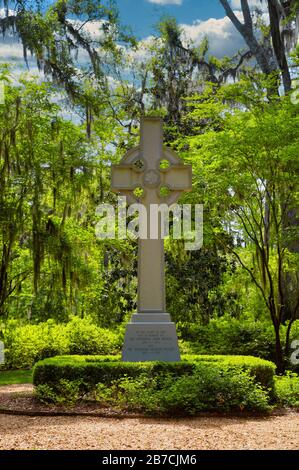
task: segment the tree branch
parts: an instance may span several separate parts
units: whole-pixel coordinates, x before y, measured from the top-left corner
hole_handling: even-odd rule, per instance
[[[220,0],[220,2],[222,5],[227,15],[234,25],[238,30],[240,33],[242,29],[243,30],[244,25],[241,23],[233,11],[227,0]]]
[[[253,30],[253,23],[251,14],[250,9],[248,4],[248,0],[241,0],[241,4],[243,16],[244,18],[245,24],[252,32]]]

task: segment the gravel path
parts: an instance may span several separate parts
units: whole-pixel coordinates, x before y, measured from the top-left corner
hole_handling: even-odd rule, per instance
[[[89,417],[31,417],[0,415],[0,449],[33,449],[74,449],[135,450],[139,449],[152,450],[206,450],[277,449],[290,450],[299,449],[299,413],[290,412],[282,416],[272,416],[267,418],[207,417],[188,419],[113,419]]]

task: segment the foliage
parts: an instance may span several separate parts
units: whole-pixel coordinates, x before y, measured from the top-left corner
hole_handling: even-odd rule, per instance
[[[270,389],[273,384],[273,376],[275,368],[271,362],[248,356],[226,356],[186,355],[181,362],[176,363],[158,362],[131,363],[121,362],[117,356],[63,356],[45,359],[37,363],[34,368],[34,384],[47,383],[55,382],[63,377],[69,380],[76,380],[80,377],[87,384],[95,385],[100,382],[106,383],[110,383],[121,378],[125,375],[136,377],[143,373],[147,373],[151,376],[172,373],[177,377],[183,375],[190,375],[196,368],[199,363],[209,363],[216,362],[232,368],[233,371],[237,368],[244,370],[248,370],[260,384]]]
[[[271,9],[269,28],[259,13],[248,11],[243,1],[244,27],[240,28],[239,19],[231,14],[230,19],[244,32],[250,49],[231,58],[210,57],[207,37],[198,46],[187,40],[181,27],[171,18],[163,18],[158,27],[158,38],[140,43],[141,54],[134,39],[122,29],[113,2],[106,7],[99,1],[59,0],[42,12],[39,2],[16,0],[12,13],[0,19],[0,26],[4,34],[10,34],[14,28],[23,43],[25,62],[28,51],[32,52],[39,66],[52,81],[42,82],[22,75],[15,83],[7,65],[0,66],[0,78],[5,84],[5,103],[0,106],[0,316],[9,367],[31,367],[38,359],[59,354],[102,354],[119,351],[125,322],[136,307],[136,242],[120,240],[98,240],[94,231],[98,220],[96,209],[101,202],[116,203],[116,196],[110,192],[110,167],[137,143],[140,116],[147,114],[163,116],[165,124],[165,138],[193,168],[193,191],[182,198],[183,203],[204,203],[204,250],[185,254],[181,243],[167,244],[167,305],[175,321],[180,321],[181,346],[186,352],[248,354],[275,360],[280,373],[288,366],[291,339],[298,339],[298,202],[298,179],[299,131],[296,92],[279,96],[278,75],[282,74],[285,90],[289,90],[287,51],[277,46],[287,27],[292,27],[298,1],[287,2],[279,10],[278,25]],[[100,24],[96,38],[88,34],[89,24]],[[246,62],[254,56],[265,76]],[[86,63],[80,67],[77,52],[86,56]],[[124,49],[123,44],[134,45],[133,49]],[[298,51],[294,51],[294,64],[298,60]],[[117,333],[102,328],[118,328]],[[222,2],[230,11],[229,2]]]
[[[91,313],[104,325],[120,321],[132,306],[135,293],[128,287],[123,287],[123,295],[110,289],[109,295],[110,303],[103,301],[113,274],[115,287],[121,279],[121,274],[112,263],[115,251],[124,251],[123,260],[130,251],[129,243],[122,247],[101,243],[95,236],[95,226],[98,220],[95,213],[97,205],[104,199],[109,183],[107,179],[107,161],[114,158],[106,147],[111,140],[123,137],[109,117],[105,116],[105,128],[95,121],[95,127],[99,137],[87,138],[82,127],[62,118],[62,109],[54,102],[57,91],[48,83],[39,84],[35,81],[22,78],[20,86],[12,86],[8,83],[5,89],[6,103],[0,106],[0,174],[1,182],[0,205],[0,251],[1,255],[0,286],[0,318],[13,317],[37,321],[51,318],[61,321],[67,321],[71,314],[85,315]],[[111,305],[115,305],[115,316],[109,312]],[[10,74],[5,68],[3,73],[8,81]]]
[[[299,378],[298,374],[289,373],[284,376],[280,376],[275,378],[275,389],[276,399],[279,405],[284,406],[298,408],[299,410]]]
[[[209,209],[209,222],[211,234],[227,253],[232,254],[242,268],[248,275],[264,302],[273,325],[276,337],[276,362],[282,372],[284,368],[284,353],[288,352],[289,345],[288,336],[284,348],[280,339],[280,328],[286,319],[292,320],[290,326],[299,313],[297,274],[299,265],[297,249],[298,233],[298,226],[295,222],[296,208],[298,204],[298,109],[287,97],[266,102],[264,89],[261,82],[259,90],[244,78],[235,85],[228,85],[212,95],[206,95],[208,105],[193,103],[194,115],[199,122],[203,119],[210,124],[205,126],[205,132],[189,139],[191,151],[189,158],[193,165],[196,178],[199,182],[199,193],[206,202]],[[209,110],[212,103],[215,107],[215,115],[209,116]],[[234,102],[235,110],[231,107]]]
[[[6,364],[1,368],[10,369],[31,368],[35,362],[44,358],[67,354],[118,354],[123,342],[125,324],[120,328],[114,331],[101,328],[90,318],[81,319],[75,316],[69,323],[59,324],[52,320],[36,324],[19,325],[16,321],[8,322],[2,332],[5,346]],[[225,354],[250,355],[272,361],[275,359],[275,337],[273,329],[269,323],[250,319],[244,320],[233,319],[227,316],[216,319],[211,319],[207,325],[202,325],[198,323],[181,322],[177,323],[181,351],[185,354],[200,354],[217,355]],[[291,342],[299,338],[299,321],[296,321],[292,329]],[[287,331],[287,324],[280,330],[283,341]],[[297,370],[297,366],[288,363],[288,369]]]
[[[108,327],[121,323],[125,320],[126,316],[136,309],[137,287],[137,248],[136,243],[129,243],[123,243],[121,247],[107,245],[105,249],[105,275],[103,279],[99,303],[96,307],[97,311],[95,318],[102,325]]]
[[[42,403],[48,404],[50,403],[58,405],[62,405],[71,406],[76,404],[80,397],[80,388],[82,384],[81,380],[73,381],[62,379],[56,384],[55,392],[48,384],[42,384],[36,387],[35,394],[37,399]]]
[[[194,323],[207,324],[213,315],[220,312],[224,313],[229,304],[229,297],[227,294],[226,299],[221,295],[219,287],[223,281],[224,273],[234,269],[233,263],[230,265],[226,257],[219,254],[216,249],[203,248],[198,251],[185,252],[180,243],[179,245],[166,252],[167,294],[167,304],[174,320],[178,321]],[[178,290],[181,294],[178,299],[175,294]]]
[[[115,42],[134,45],[134,38],[119,24],[117,11],[112,1],[107,5],[97,0],[88,0],[81,2],[74,0],[57,0],[47,5],[43,1],[33,2],[4,0],[4,14],[0,21],[0,25],[3,35],[9,35],[13,34],[19,38],[23,46],[24,60],[28,67],[28,57],[29,53],[35,58],[38,68],[43,71],[46,76],[51,77],[53,83],[61,85],[66,91],[69,97],[86,112],[86,121],[90,120],[90,114],[94,111],[93,104],[85,90],[85,83],[93,81],[93,86],[102,97],[108,93],[108,83],[106,75],[109,69],[111,76],[113,72],[113,64],[119,61],[120,51]],[[79,66],[78,55],[83,50],[85,54],[85,60]],[[90,33],[90,25],[99,27],[95,34]]]
[[[248,356],[241,356],[233,355],[235,356],[223,355],[214,355],[208,356],[196,356],[200,359],[193,359],[196,361],[219,363],[227,367],[227,370],[231,369],[233,376],[236,368],[246,371],[253,377],[254,377],[255,381],[269,390],[272,390],[274,385],[273,378],[275,367],[273,363],[269,361],[262,360],[259,358]]]
[[[273,383],[274,365],[269,362],[254,358],[247,357],[213,356],[186,356],[181,363],[123,363],[112,357],[72,357],[57,357],[39,362],[34,369],[34,383],[37,388],[37,396],[41,397],[43,401],[61,403],[65,400],[74,403],[74,396],[85,395],[92,396],[104,406],[110,405],[133,410],[140,409],[146,412],[171,412],[192,414],[203,410],[207,411],[216,410],[224,411],[233,410],[244,410],[266,411],[270,409],[268,391],[272,391]],[[68,383],[73,382],[77,385],[81,379],[79,389],[70,387],[70,396],[67,388],[61,389],[61,379]]]
[[[126,63],[130,67],[131,77],[130,84],[125,87],[123,83],[122,89],[126,88],[124,96],[129,117],[147,114],[163,116],[165,123],[165,136],[168,142],[173,142],[179,137],[193,132],[193,123],[188,118],[186,98],[191,95],[202,92],[207,82],[213,82],[218,88],[230,78],[236,79],[240,72],[246,70],[245,64],[253,56],[249,51],[237,53],[233,58],[226,57],[218,58],[209,55],[209,43],[208,38],[204,37],[200,44],[196,44],[188,38],[183,29],[177,22],[175,18],[167,16],[161,19],[157,26],[157,37],[153,37],[144,42],[137,44],[137,59],[132,61],[130,51]],[[138,54],[145,46],[146,54]]]
[[[68,352],[71,354],[112,354],[118,352],[121,344],[121,339],[118,334],[112,331],[98,327],[87,318],[82,319],[74,318],[66,326],[64,335],[67,339],[68,345]]]
[[[17,326],[16,322],[9,322],[3,332],[4,336],[5,352],[6,363],[4,368],[19,369],[30,368],[39,360],[48,357],[64,354],[112,354],[119,351],[121,342],[121,336],[114,332],[106,329],[101,328],[95,325],[90,318],[86,318],[82,319],[75,317],[65,325],[56,323],[52,320],[34,325],[29,325]]]
[[[236,371],[233,375],[231,370],[216,367],[210,368],[205,365],[200,365],[192,376],[187,375],[177,378],[174,382],[172,374],[164,377],[149,377],[145,375],[141,375],[137,378],[126,377],[112,383],[111,387],[106,387],[102,384],[98,384],[96,391],[96,399],[103,406],[111,405],[122,409],[139,410],[148,413],[193,414],[203,411],[260,411],[264,412],[270,409],[267,393],[259,384],[254,383],[253,378],[246,372]]]
[[[185,349],[188,345],[190,353],[203,354],[230,354],[249,355],[266,359],[271,361],[275,361],[275,334],[270,322],[254,321],[251,318],[238,320],[225,315],[225,317],[210,320],[209,325],[191,324],[182,322],[178,323],[178,329],[180,337],[185,341]],[[292,327],[291,342],[299,338],[299,321],[296,321]],[[281,338],[284,342],[287,332],[288,324],[281,327]]]

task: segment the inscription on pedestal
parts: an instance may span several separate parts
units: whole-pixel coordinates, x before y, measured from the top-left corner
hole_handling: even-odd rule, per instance
[[[123,350],[123,361],[160,361],[179,361],[180,357],[175,326],[173,323],[164,324],[142,323],[132,323],[127,325],[127,329],[125,338],[125,342]]]

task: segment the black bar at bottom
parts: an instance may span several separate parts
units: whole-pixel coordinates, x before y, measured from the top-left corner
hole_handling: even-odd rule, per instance
[[[217,467],[221,468],[225,465],[238,466],[243,463],[247,465],[266,464],[268,469],[271,463],[280,464],[285,468],[289,464],[294,464],[298,466],[299,460],[299,451],[159,451],[119,451],[102,450],[98,451],[0,451],[0,465],[4,470],[4,465],[10,465],[16,463],[26,468],[44,464],[51,468],[51,465],[62,465],[66,468],[71,467],[79,467],[83,470],[95,468],[105,468],[112,466],[130,469],[149,468],[156,468],[158,467],[178,469],[190,468],[202,468]]]

